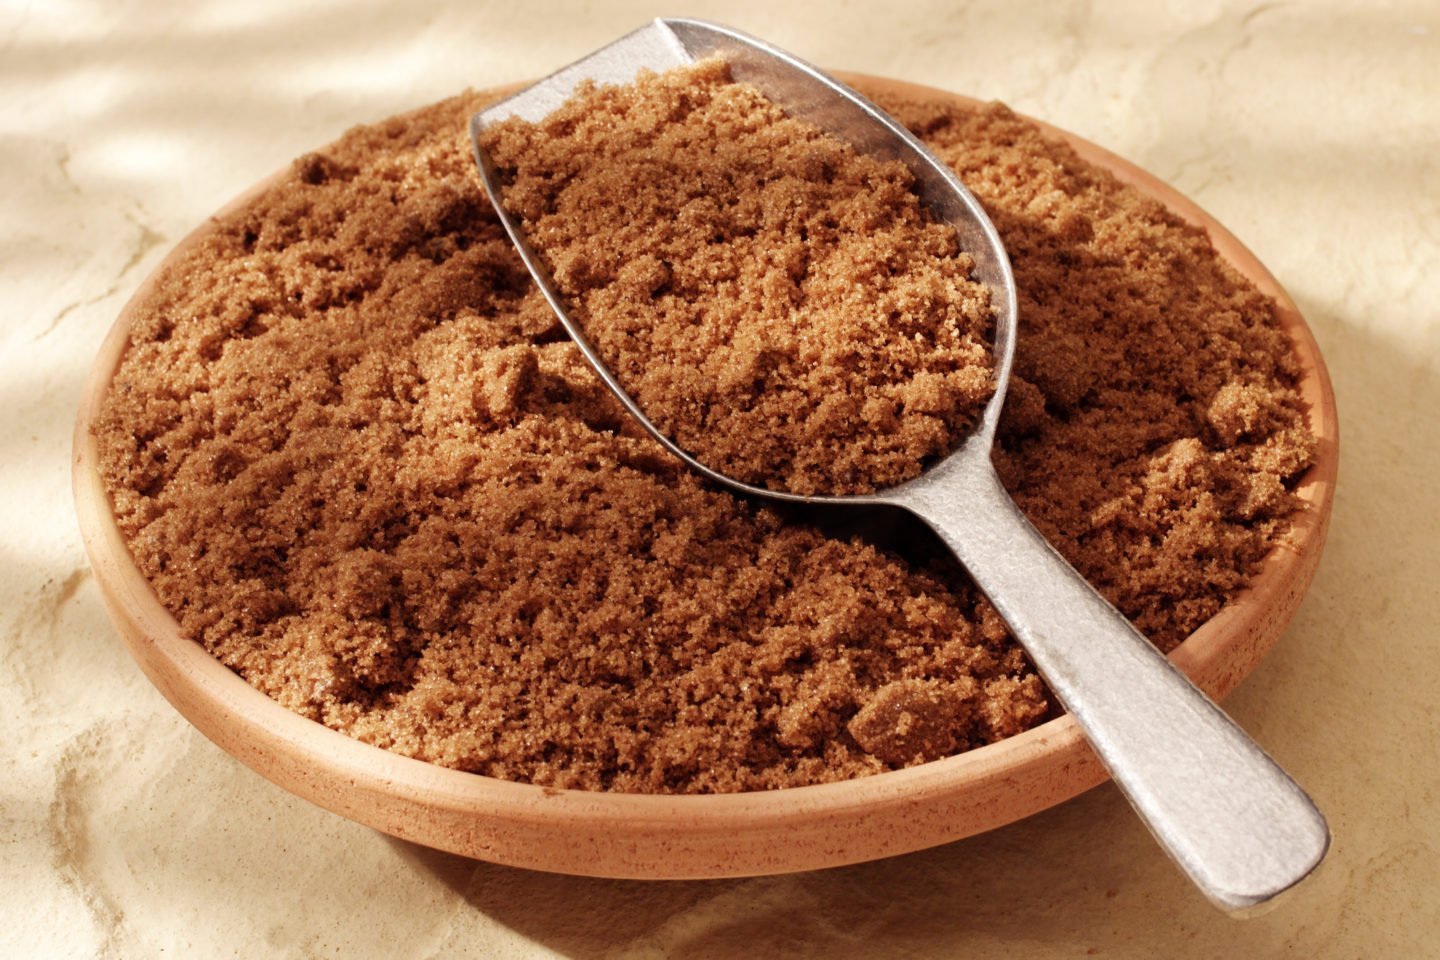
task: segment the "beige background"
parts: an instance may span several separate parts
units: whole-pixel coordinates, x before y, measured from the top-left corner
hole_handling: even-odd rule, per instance
[[[913,2],[899,15],[865,3],[694,2],[675,12],[647,4],[276,2],[122,4],[68,0],[33,4],[0,2],[0,408],[0,757],[0,956],[658,957],[799,955],[853,957],[1439,957],[1440,811],[1435,702],[1440,442],[1440,9],[1430,0],[1391,4]],[[1228,702],[1233,714],[1307,786],[1330,817],[1337,843],[1323,871],[1269,915],[1242,923],[1222,918],[1185,886],[1109,786],[1014,827],[928,852],[855,867],[786,877],[705,883],[608,882],[546,875],[463,860],[389,839],[290,797],[230,759],[192,730],[139,675],[107,623],[78,541],[68,485],[69,433],[86,367],[125,298],[183,234],[246,185],[347,128],[458,91],[542,74],[664,11],[710,16],[766,37],[812,61],[995,98],[1101,143],[1173,183],[1245,240],[1288,288],[1313,326],[1335,378],[1342,424],[1342,467],[1330,543],[1313,590],[1279,648]]]

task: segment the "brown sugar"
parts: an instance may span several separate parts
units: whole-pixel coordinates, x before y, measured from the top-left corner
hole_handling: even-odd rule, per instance
[[[513,117],[484,131],[483,142],[502,180],[506,207],[521,218],[572,315],[626,390],[663,432],[702,462],[737,480],[803,494],[871,492],[917,476],[927,461],[949,452],[972,426],[993,390],[988,289],[968,276],[974,264],[949,225],[933,221],[913,190],[913,177],[902,163],[871,158],[782,111],[752,86],[732,81],[724,61],[710,60],[619,86],[586,86],[537,125]]]
[[[667,793],[762,789],[849,778],[919,762],[1004,738],[1048,717],[1047,694],[993,612],[953,564],[830,534],[700,483],[633,426],[564,336],[495,222],[472,169],[464,123],[483,98],[467,96],[350,133],[223,218],[170,266],[135,310],[130,344],[95,428],[114,511],[139,566],[186,633],[257,687],[295,711],[379,746],[458,769],[555,786]],[[883,104],[932,144],[986,204],[1013,258],[1022,306],[1017,364],[995,457],[1009,490],[1054,544],[1163,649],[1171,648],[1233,597],[1286,530],[1294,482],[1312,458],[1291,352],[1269,302],[1217,257],[1203,235],[999,106],[973,109],[898,100]]]

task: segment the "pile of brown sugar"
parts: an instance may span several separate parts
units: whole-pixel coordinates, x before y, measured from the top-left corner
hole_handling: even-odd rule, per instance
[[[537,125],[513,117],[484,131],[482,141],[502,180],[506,207],[520,218],[576,321],[624,387],[659,428],[705,464],[745,482],[804,494],[869,492],[915,477],[929,459],[949,452],[972,426],[993,390],[988,289],[968,277],[974,262],[960,251],[954,228],[932,220],[913,190],[913,177],[900,161],[881,162],[786,114],[751,85],[734,82],[724,61],[710,60],[618,86],[586,86]]]
[[[1047,694],[993,612],[953,565],[904,557],[822,532],[699,483],[631,425],[564,336],[494,221],[471,164],[464,122],[484,98],[468,96],[350,133],[211,226],[135,305],[130,344],[95,428],[116,516],[138,564],[187,635],[287,707],[384,748],[466,770],[556,786],[655,792],[738,791],[843,779],[915,763],[1009,736],[1048,716]],[[1297,370],[1270,303],[1217,257],[1204,236],[1003,109],[892,101],[886,105],[935,147],[988,206],[1016,265],[1022,329],[997,459],[1009,489],[1059,549],[1164,650],[1175,645],[1237,592],[1285,530],[1313,444],[1294,387]]]

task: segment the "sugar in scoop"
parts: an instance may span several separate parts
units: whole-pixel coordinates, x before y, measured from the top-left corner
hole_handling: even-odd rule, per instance
[[[711,59],[617,86],[584,85],[569,101],[537,123],[511,117],[482,131],[482,142],[503,184],[503,202],[521,221],[575,322],[649,419],[702,463],[743,482],[804,495],[865,493],[913,478],[970,432],[994,387],[989,288],[971,277],[973,262],[951,225],[937,220],[916,195],[913,175],[901,161],[875,158],[784,111],[752,85],[734,81],[724,60]]]

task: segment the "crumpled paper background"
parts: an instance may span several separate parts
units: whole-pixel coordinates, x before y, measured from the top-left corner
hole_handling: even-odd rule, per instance
[[[295,956],[706,957],[795,955],[833,957],[1388,957],[1433,955],[1440,872],[1440,754],[1435,708],[1440,516],[1436,416],[1440,403],[1440,10],[1432,3],[1041,3],[781,4],[748,0],[668,10],[648,4],[295,2],[150,4],[0,2],[0,365],[0,632],[0,955],[11,957]],[[1295,296],[1328,358],[1342,414],[1342,464],[1330,542],[1313,589],[1278,648],[1226,705],[1310,791],[1329,816],[1337,842],[1323,871],[1263,918],[1228,921],[1187,887],[1109,786],[1026,822],[954,845],[871,864],[778,878],[690,883],[613,882],[547,875],[466,860],[390,839],[295,799],[242,767],[194,732],[142,678],[107,622],[79,542],[69,488],[69,435],[88,363],[125,299],[182,235],[248,184],[346,129],[457,92],[541,75],[663,12],[727,21],[819,63],[994,98],[1098,142],[1173,183],[1247,242]]]

